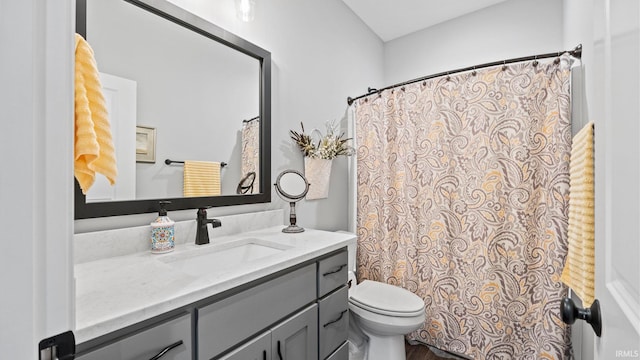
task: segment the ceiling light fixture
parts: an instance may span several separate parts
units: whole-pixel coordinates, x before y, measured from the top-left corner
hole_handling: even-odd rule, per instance
[[[249,22],[253,20],[255,15],[255,0],[235,0],[236,14],[237,18],[245,22]]]

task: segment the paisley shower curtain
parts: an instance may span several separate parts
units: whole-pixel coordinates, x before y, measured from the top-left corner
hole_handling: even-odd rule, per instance
[[[260,179],[259,174],[259,162],[260,140],[260,117],[248,121],[244,121],[242,127],[242,147],[241,151],[242,163],[241,167],[242,179],[252,172],[255,173],[254,181],[248,191],[242,194],[257,194],[261,192],[259,182],[255,179]]]
[[[560,300],[568,293],[560,278],[567,248],[570,140],[570,57],[563,56],[558,59],[523,62],[421,81],[369,96],[356,101],[358,277],[402,286],[423,298],[426,304],[426,323],[408,338],[476,359],[565,359],[571,356],[569,329],[560,319]]]

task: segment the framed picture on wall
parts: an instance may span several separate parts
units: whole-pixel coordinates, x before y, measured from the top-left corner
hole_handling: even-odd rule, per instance
[[[156,129],[152,127],[142,126],[136,126],[136,162],[155,163],[155,156],[156,134]]]

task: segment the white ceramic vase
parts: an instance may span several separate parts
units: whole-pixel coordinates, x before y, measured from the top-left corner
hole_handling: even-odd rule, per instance
[[[305,176],[309,184],[309,190],[306,196],[306,200],[323,199],[328,197],[331,171],[332,164],[332,160],[311,158],[309,157],[305,157]]]

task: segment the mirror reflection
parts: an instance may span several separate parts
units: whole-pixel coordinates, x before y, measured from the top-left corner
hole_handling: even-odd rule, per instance
[[[75,191],[75,219],[81,219],[157,212],[159,200],[171,200],[170,210],[263,203],[271,201],[270,170],[271,56],[269,52],[165,0],[76,0],[76,30],[86,38],[94,50],[111,118],[113,138],[117,148],[118,176],[117,187],[110,187],[100,179],[92,188],[92,192],[85,198],[76,182]],[[188,193],[185,188],[185,165],[189,163],[206,163],[208,171],[214,173],[205,193]]]
[[[86,36],[94,51],[108,105],[118,164],[118,178],[116,187],[97,182],[87,194],[87,202],[97,202],[171,198],[190,196],[210,196],[260,193],[259,180],[247,185],[247,175],[254,172],[253,179],[259,178],[260,159],[260,61],[257,59],[125,1],[87,1]],[[198,178],[189,176],[189,160],[207,164],[207,186],[212,185],[212,191],[187,193],[187,184]],[[166,159],[176,161],[168,165]]]
[[[278,185],[280,192],[289,199],[297,199],[303,197],[306,193],[307,183],[304,177],[300,174],[296,172],[285,172],[280,178]]]

